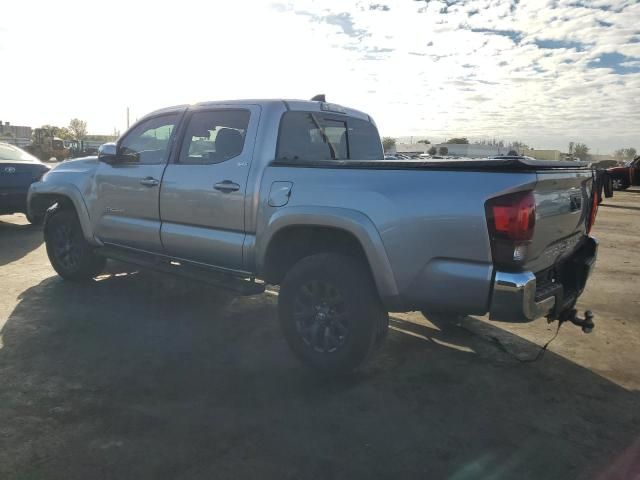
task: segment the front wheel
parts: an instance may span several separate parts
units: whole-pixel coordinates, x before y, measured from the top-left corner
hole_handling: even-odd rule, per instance
[[[332,375],[349,373],[364,363],[383,339],[388,327],[388,315],[381,303],[367,268],[352,258],[338,254],[322,253],[303,258],[288,272],[281,286],[279,300],[279,317],[286,340],[297,357],[306,365],[324,374]]]
[[[44,215],[31,215],[29,213],[25,214],[25,215],[29,223],[35,226],[41,226],[44,220]]]
[[[57,210],[47,220],[45,227],[45,238],[47,253],[53,267],[58,274],[65,279],[75,281],[89,280],[99,274],[104,268],[106,259],[97,255],[92,248],[84,238],[80,223],[75,213],[70,210]]]

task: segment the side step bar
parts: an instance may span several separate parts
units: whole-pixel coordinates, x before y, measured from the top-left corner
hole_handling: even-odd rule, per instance
[[[173,260],[169,257],[163,257],[141,252],[132,252],[119,248],[107,246],[96,249],[95,253],[111,259],[166,273],[178,275],[214,286],[232,291],[242,296],[260,295],[265,291],[265,284],[256,282],[254,278],[244,278],[187,262],[178,260]]]

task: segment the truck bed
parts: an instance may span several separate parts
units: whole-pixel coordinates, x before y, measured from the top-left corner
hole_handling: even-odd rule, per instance
[[[432,161],[418,160],[274,161],[266,169],[262,181],[264,196],[280,181],[290,185],[291,193],[284,207],[267,207],[259,212],[258,233],[271,222],[270,217],[277,218],[290,212],[313,219],[312,223],[321,224],[320,216],[324,214],[342,217],[353,211],[372,224],[370,230],[378,232],[383,251],[391,266],[391,283],[397,287],[398,302],[403,309],[430,305],[438,308],[483,314],[487,311],[492,279],[496,268],[492,254],[485,207],[487,201],[495,197],[521,191],[533,191],[537,209],[535,233],[528,245],[526,259],[517,269],[537,273],[549,268],[576,250],[584,237],[592,178],[591,170],[583,162],[552,162],[521,158],[479,160],[459,159]],[[259,202],[268,206],[268,197]],[[391,306],[394,300],[384,300]]]

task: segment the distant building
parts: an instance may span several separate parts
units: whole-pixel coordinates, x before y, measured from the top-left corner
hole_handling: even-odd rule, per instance
[[[590,154],[589,156],[591,161],[595,162],[606,161],[610,161],[608,160],[614,161],[618,161],[618,159],[616,159],[614,155],[610,154]]]
[[[435,147],[437,156],[441,154],[441,148],[446,148],[448,156],[472,158],[484,158],[502,155],[506,155],[511,151],[516,150],[518,154],[532,157],[539,160],[558,161],[566,159],[567,155],[558,150],[544,149],[522,148],[515,149],[510,145],[491,145],[475,143],[465,144],[456,144],[444,143],[434,144],[412,143],[397,143],[388,153],[394,154],[401,153],[412,155],[416,155],[426,153],[433,147]],[[611,155],[592,155],[592,157],[603,157],[596,160],[612,159]]]
[[[506,155],[509,151],[511,147],[493,145],[475,144],[453,144],[444,143],[432,145],[437,149],[439,155],[442,147],[447,149],[447,155],[470,158],[484,158],[499,155]]]
[[[409,155],[413,155],[427,153],[430,148],[431,148],[432,144],[416,143],[397,143],[395,146],[395,150],[391,154],[400,153]]]
[[[14,144],[18,146],[25,146],[31,143],[32,130],[31,127],[25,126],[15,126],[10,124],[10,122],[4,122],[0,121],[0,141],[3,141]]]
[[[559,161],[564,159],[563,153],[558,150],[546,150],[540,149],[524,148],[519,152],[523,155],[532,157],[539,160]]]
[[[429,144],[417,143],[409,144],[397,143],[394,151],[387,153],[402,153],[412,155],[428,153],[431,148],[435,147],[439,156],[442,147],[447,149],[447,155],[460,157],[475,158],[485,158],[491,156],[503,154],[507,154],[510,148],[489,145],[475,144],[450,144],[446,143],[434,144]]]
[[[515,149],[510,145],[502,146],[496,145],[474,144],[445,144],[432,145],[437,149],[439,155],[441,146],[447,148],[447,155],[471,158],[484,158],[502,155],[507,155],[510,151],[517,150],[518,154],[532,157],[536,159],[543,160],[558,161],[563,159],[563,154],[558,150],[541,150],[529,148],[519,149]]]

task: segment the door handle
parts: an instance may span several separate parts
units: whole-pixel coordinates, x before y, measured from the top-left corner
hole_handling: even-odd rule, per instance
[[[140,184],[149,187],[159,186],[160,181],[152,177],[146,177],[140,181]]]
[[[224,180],[224,181],[214,184],[214,189],[218,190],[224,193],[229,193],[240,190],[240,185],[229,180]]]

